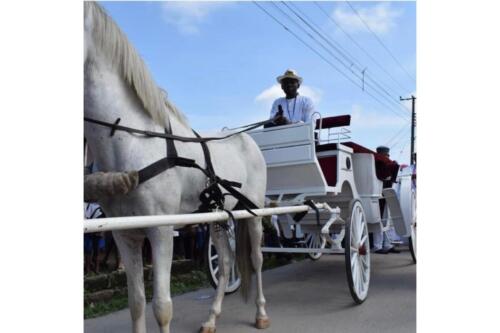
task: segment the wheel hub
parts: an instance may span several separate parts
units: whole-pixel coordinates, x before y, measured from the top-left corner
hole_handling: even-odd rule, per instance
[[[365,245],[361,245],[358,249],[359,256],[360,255],[366,255],[367,253],[367,251]]]

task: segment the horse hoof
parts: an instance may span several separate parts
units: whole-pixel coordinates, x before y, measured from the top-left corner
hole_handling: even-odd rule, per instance
[[[199,333],[214,333],[216,332],[216,328],[214,327],[201,327]]]
[[[269,318],[265,317],[266,318],[257,318],[256,321],[256,328],[259,329],[268,329],[266,328],[270,327],[270,322]]]

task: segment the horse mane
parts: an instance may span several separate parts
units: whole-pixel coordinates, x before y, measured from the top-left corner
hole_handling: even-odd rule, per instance
[[[110,60],[112,65],[118,69],[127,83],[135,92],[137,96],[142,103],[145,111],[153,120],[162,126],[166,126],[166,116],[168,111],[183,124],[188,126],[185,116],[168,100],[166,92],[157,86],[152,77],[146,65],[126,36],[112,19],[98,3],[91,1],[85,1],[85,16],[91,15],[93,22],[93,26],[92,37],[96,45]]]

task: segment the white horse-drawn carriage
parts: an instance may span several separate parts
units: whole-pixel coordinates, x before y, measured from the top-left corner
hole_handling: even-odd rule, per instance
[[[281,251],[312,253],[316,259],[322,253],[342,252],[341,243],[344,239],[347,275],[352,296],[359,304],[366,299],[370,277],[369,228],[380,226],[379,197],[391,192],[382,191],[382,183],[377,178],[373,155],[358,145],[339,142],[346,130],[341,130],[337,142],[325,143],[320,139],[322,129],[335,128],[343,118],[326,118],[315,124],[295,124],[252,131],[250,136],[237,132],[214,137],[201,137],[192,130],[182,112],[167,98],[166,93],[156,85],[143,61],[120,29],[96,2],[86,2],[84,8],[84,92],[85,138],[102,172],[86,177],[85,193],[92,191],[108,218],[85,222],[84,232],[112,231],[125,266],[133,333],[146,332],[146,307],[141,250],[144,238],[149,237],[153,255],[153,312],[161,332],[168,333],[173,312],[170,294],[170,275],[174,229],[189,224],[212,223],[210,233],[219,254],[217,279],[219,285],[206,322],[202,323],[201,333],[214,333],[228,281],[235,280],[236,269],[231,267],[236,260],[242,279],[242,292],[248,296],[252,274],[256,275],[256,327],[262,329],[269,327],[270,323],[266,310],[261,271],[263,261],[261,247],[262,230],[261,217],[270,215],[307,213],[303,216],[290,217],[288,224],[307,235],[309,248],[277,249]],[[401,210],[397,211],[398,200],[389,203],[395,227],[402,236],[409,234],[411,227]],[[239,222],[235,230],[236,256],[231,255],[231,233],[226,232],[226,223],[230,216]],[[279,220],[285,234],[287,229],[285,220]],[[265,247],[263,251],[277,251]]]
[[[338,254],[344,253],[348,283],[351,294],[356,303],[361,303],[366,299],[370,281],[370,249],[368,233],[374,231],[387,233],[393,229],[401,239],[410,236],[410,248],[415,262],[415,188],[412,181],[413,177],[412,166],[402,169],[395,163],[353,142],[347,142],[350,131],[346,128],[350,123],[350,115],[320,119],[310,124],[301,123],[255,130],[249,132],[259,146],[267,164],[267,179],[266,202],[268,206],[289,206],[302,204],[308,200],[312,202],[325,204],[318,214],[312,209],[302,218],[288,214],[273,219],[273,224],[279,237],[283,240],[300,240],[291,247],[263,247],[262,252],[299,253],[307,253],[313,261],[319,259],[323,253]],[[218,268],[217,255],[209,240],[207,260],[210,274],[216,286]],[[233,267],[226,290],[227,294],[233,292],[239,287],[238,271]],[[384,173],[395,180],[396,173],[398,177],[392,188],[383,188]],[[383,197],[386,201],[388,208],[386,218],[382,216],[379,202]]]

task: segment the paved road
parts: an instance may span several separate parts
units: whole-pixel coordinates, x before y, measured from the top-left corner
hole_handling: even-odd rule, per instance
[[[217,333],[244,333],[249,332],[284,333],[365,333],[397,333],[416,332],[416,266],[412,264],[409,252],[405,251],[400,254],[372,255],[372,271],[370,289],[368,299],[361,305],[354,305],[349,292],[345,276],[343,256],[337,255],[323,256],[317,263],[307,260],[264,272],[264,286],[268,313],[271,319],[271,327],[263,332],[253,328],[255,309],[252,301],[245,305],[238,294],[227,296],[224,301],[222,316],[218,319]],[[171,333],[195,333],[207,316],[213,290],[205,289],[174,297],[174,317],[171,326]],[[84,321],[85,333],[99,333],[132,332],[128,310],[123,310],[106,316]],[[158,332],[150,304],[147,305],[147,324],[149,332]]]

